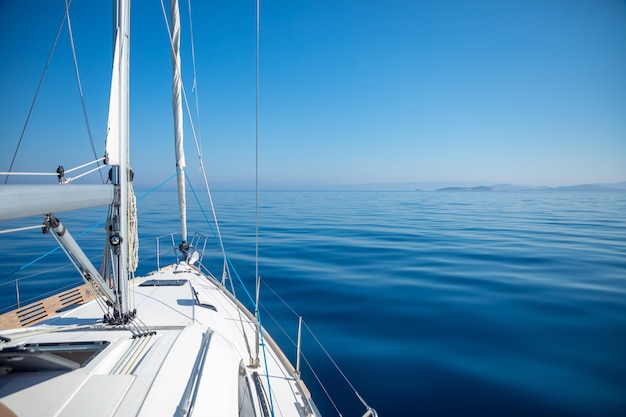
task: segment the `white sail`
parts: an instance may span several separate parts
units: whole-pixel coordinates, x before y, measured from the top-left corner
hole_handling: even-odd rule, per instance
[[[182,238],[183,242],[187,242],[186,209],[185,182],[185,162],[183,134],[182,89],[181,70],[180,47],[180,22],[178,0],[170,0],[170,11],[172,23],[172,31],[171,35],[172,53],[173,80],[172,85],[172,104],[174,116],[175,144],[177,177],[180,217]]]
[[[110,165],[120,165],[120,139],[119,130],[120,108],[119,90],[120,78],[118,69],[119,67],[119,54],[121,31],[117,30],[113,60],[113,69],[112,74],[109,107],[106,141],[105,143],[106,163]]]

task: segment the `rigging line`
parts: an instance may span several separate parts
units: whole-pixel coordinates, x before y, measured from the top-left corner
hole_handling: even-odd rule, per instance
[[[251,303],[254,303],[254,300],[250,293],[247,289],[237,271],[235,267],[232,263],[229,257],[227,257],[227,261],[234,274],[234,275],[238,280],[244,291]]]
[[[269,395],[271,413],[272,417],[276,416],[275,415],[274,408],[273,393],[272,386],[270,380],[269,370],[267,360],[267,355],[266,351],[262,325],[261,324],[260,313],[258,317],[259,325],[259,330],[261,341],[261,345],[263,352],[264,363],[266,376]]]
[[[369,409],[370,407],[363,398],[358,392],[344,373],[326,349],[321,343],[317,337],[307,323],[303,321],[305,326],[308,330],[310,334],[314,339],[343,378],[352,390],[356,396],[365,407]]]
[[[190,33],[191,51],[192,63],[193,75],[193,79],[192,92],[194,92],[196,112],[196,117],[198,128],[198,136],[200,139],[200,145],[199,154],[202,154],[201,144],[202,146],[202,139],[200,122],[199,99],[199,95],[197,81],[197,76],[195,54],[195,49],[193,29],[192,21],[191,0],[188,0],[189,22]]]
[[[71,25],[69,10],[69,4],[71,0],[66,0],[66,11],[69,35],[72,52],[74,63],[75,71],[81,102],[83,114],[85,121],[89,139],[94,156],[98,161],[98,159],[88,118],[85,103],[79,71],[72,30]],[[105,180],[101,171],[99,172],[101,179],[102,183],[105,183]],[[97,166],[100,166],[99,162]]]
[[[24,265],[16,269],[8,274],[1,277],[0,276],[0,280],[5,280],[5,279],[10,277],[18,272],[27,268],[44,258],[59,250],[59,246],[57,246],[44,254]]]
[[[209,190],[207,190],[211,206],[215,224],[218,229],[216,230],[213,225],[209,220],[207,215],[191,182],[187,176],[186,177],[188,186],[190,188],[198,206],[206,222],[214,236],[217,238],[221,250],[223,255],[224,265],[224,272],[231,282],[231,287],[233,295],[235,294],[235,289],[232,280],[229,265],[230,261],[227,256],[224,244],[220,234],[214,207],[211,195]],[[205,184],[208,188],[208,183],[205,175]],[[243,284],[238,276],[240,282]]]
[[[299,314],[272,288],[268,283],[264,281],[263,284],[280,300],[283,304],[286,307],[292,312],[295,317],[299,317]]]
[[[57,31],[56,36],[43,71],[38,85],[29,110],[27,115],[26,120],[22,129],[18,143],[13,155],[10,166],[8,171],[11,172],[18,152],[20,147],[31,115],[40,90],[43,83],[44,78],[52,58],[53,53],[55,49],[68,12],[66,7],[63,18],[61,22]],[[6,184],[8,180],[9,176],[7,175],[4,182]]]
[[[87,166],[92,164],[97,163],[104,160],[105,158],[103,157],[98,159],[96,156],[97,159],[93,161],[88,162],[82,165],[66,170],[65,169],[65,174],[71,173],[72,172],[83,168]]]
[[[105,165],[99,165],[99,163],[97,167],[78,175],[74,177],[70,177],[65,180],[68,182],[70,182],[74,180],[78,179],[82,177],[90,174],[95,171],[100,171],[101,179],[102,177],[102,175],[101,170],[107,166]]]
[[[323,383],[321,379],[318,375],[313,367],[310,362],[304,354],[301,355],[306,364],[309,370],[315,378],[320,386],[324,392],[327,398],[332,405],[339,416],[343,416],[327,388]]]
[[[256,345],[255,350],[257,361],[259,354],[259,346],[263,341],[260,313],[259,309],[260,295],[260,285],[261,279],[259,273],[259,48],[260,26],[260,0],[256,0],[256,20],[255,43],[255,279],[256,283],[255,287],[255,316],[257,321],[256,326]],[[267,360],[265,354],[265,345],[263,342],[263,350],[265,361],[268,388],[270,386],[269,375],[267,371]],[[272,398],[272,391],[270,388],[270,402],[272,417],[274,414],[274,406]]]
[[[46,298],[51,295],[60,293],[72,288],[75,288],[82,280],[75,283],[70,284],[27,299],[21,299],[20,301],[22,306],[26,306],[38,300],[42,300]],[[0,314],[14,310],[17,304],[11,304],[13,305],[3,307],[0,311]],[[49,271],[56,271],[62,269],[68,269],[72,267],[72,265],[64,265],[66,266],[56,268]],[[1,285],[9,284],[13,284],[13,281],[11,281]]]
[[[199,163],[202,174],[205,187],[209,201],[215,227],[214,233],[216,234],[225,261],[226,259],[226,253],[217,217],[215,208],[206,173],[202,159],[199,153]],[[197,201],[199,206],[201,206],[189,179],[187,177],[189,185],[192,190]],[[226,268],[228,264],[226,261],[224,268]],[[205,219],[207,219],[207,223],[210,225],[206,216],[205,215]],[[198,144],[196,140],[196,146],[198,149]],[[195,133],[194,138],[195,140]]]
[[[16,273],[29,267],[60,249],[61,247],[57,246],[46,253],[31,261],[27,263],[6,275],[0,277],[0,281],[5,279],[15,274]],[[77,240],[79,238],[97,227],[101,226],[107,220],[102,220],[89,228],[75,236]]]
[[[35,277],[53,272],[59,271],[65,269],[67,269],[71,267],[71,265],[61,265],[54,268],[50,268],[43,271],[37,272],[34,273],[23,277],[17,278],[14,280],[17,281],[22,281]],[[10,284],[15,281],[12,280],[13,281],[8,281],[0,282],[0,287],[3,286]],[[6,276],[8,276],[12,274],[12,273],[8,275]],[[4,277],[1,278],[4,279]]]
[[[145,192],[142,196],[138,197],[137,196],[137,201],[140,201],[154,192],[155,192],[164,185],[175,177],[177,176],[177,171],[169,177],[168,178],[149,190]]]
[[[204,218],[212,232],[215,237],[219,236],[218,235],[209,219],[207,214],[203,207],[195,190],[188,177],[186,175],[187,182],[199,208]],[[223,245],[221,245],[221,250],[225,253],[225,249]],[[221,240],[219,243],[222,244]]]
[[[259,269],[259,189],[259,48],[260,4],[258,0],[256,2],[256,42],[255,77],[255,264],[256,292],[255,315],[257,315],[258,310],[260,286]],[[257,348],[257,355],[258,353],[258,346]]]
[[[267,315],[283,334],[291,343],[294,347],[297,346],[297,342],[290,336],[289,332],[285,329],[274,315],[272,315],[270,311],[263,305],[262,304],[261,308],[264,312]]]
[[[315,370],[306,356],[302,352],[301,355],[307,366],[314,376],[320,386],[326,395],[329,401],[335,409],[338,415],[342,415],[337,405],[321,379],[317,374]],[[293,346],[297,345],[296,341],[293,339],[287,331],[275,317],[270,313],[268,309],[262,306],[263,311],[271,318],[274,323],[282,332],[285,337],[291,342]],[[297,314],[272,288],[268,286],[268,288],[282,301],[285,306],[297,315]],[[309,327],[309,333],[311,330]],[[263,283],[267,286],[265,282]]]
[[[333,359],[328,351],[324,347],[314,333],[305,321],[305,326],[311,335],[341,375],[358,398],[366,408],[371,409],[365,401],[350,382],[347,377],[342,371]],[[314,375],[320,385],[325,392],[328,398],[338,412],[339,411],[336,405],[320,379],[315,372],[305,355],[301,355]],[[293,314],[297,316],[297,312],[272,288],[264,281],[264,284]],[[295,342],[275,318],[269,312],[266,308],[263,308],[266,313],[270,316],[279,328],[291,342],[295,345]]]

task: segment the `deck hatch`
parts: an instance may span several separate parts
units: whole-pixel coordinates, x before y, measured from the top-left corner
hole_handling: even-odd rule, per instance
[[[17,372],[60,371],[67,371],[77,369],[84,366],[88,363],[111,343],[107,341],[97,341],[95,342],[78,342],[56,343],[26,344],[18,346],[3,348],[0,352],[0,373]]]
[[[139,285],[140,287],[159,286],[181,286],[189,282],[185,279],[151,279],[153,280],[148,280],[144,282]]]

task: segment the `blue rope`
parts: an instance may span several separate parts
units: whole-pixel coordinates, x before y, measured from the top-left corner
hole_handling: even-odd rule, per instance
[[[261,310],[257,309],[258,314],[257,316],[259,323],[260,332],[261,346],[263,350],[263,354],[264,360],[265,370],[268,387],[270,387],[269,391],[271,412],[272,416],[274,416],[274,408],[272,392],[270,380],[268,367],[267,360],[267,356],[265,348],[264,338],[263,331],[263,327],[261,323],[261,316],[260,311]]]
[[[188,184],[206,222],[210,228],[213,234],[213,236],[217,238],[217,233],[206,212],[203,208],[201,204],[197,194],[190,181],[187,181]],[[232,273],[233,273],[244,290],[244,291],[254,306],[256,302],[247,289],[237,271],[234,265],[231,261],[226,252],[224,255]]]
[[[156,191],[175,177],[178,173],[181,168],[178,170],[168,178],[148,191],[140,197],[137,198],[137,201],[141,201],[144,198]]]
[[[187,182],[192,193],[201,212],[214,237],[217,238],[217,233],[212,223],[209,219],[207,214],[202,205],[196,192],[191,183],[185,172],[185,175],[188,181]]]
[[[0,280],[4,280],[10,277],[20,271],[25,269],[29,267],[48,256],[60,249],[60,247],[58,246],[48,252],[29,262],[23,265],[10,273],[6,275],[1,277]],[[102,220],[77,235],[77,238],[79,238],[97,227],[101,226],[106,220]]]

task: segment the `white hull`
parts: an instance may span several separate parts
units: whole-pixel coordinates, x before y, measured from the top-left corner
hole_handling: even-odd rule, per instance
[[[136,337],[128,329],[102,325],[102,312],[95,300],[78,306],[32,327],[1,332],[11,341],[2,344],[3,365],[17,364],[0,378],[0,401],[18,416],[136,416],[212,415],[216,416],[271,415],[280,416],[318,415],[306,389],[281,351],[266,335],[264,346],[260,351],[260,366],[251,369],[248,345],[253,349],[255,330],[254,317],[217,282],[185,264],[169,266],[146,277],[134,279],[132,286],[139,318],[154,333]],[[30,350],[37,351],[36,345],[75,342],[109,342],[89,363],[72,370],[45,370],[50,362],[39,363],[18,350],[11,354],[12,347],[31,346]],[[166,286],[141,286],[151,280],[177,280],[182,285]],[[19,369],[29,359],[37,369],[29,370]],[[240,414],[246,407],[255,409],[253,414]],[[242,334],[242,327],[248,342]]]

